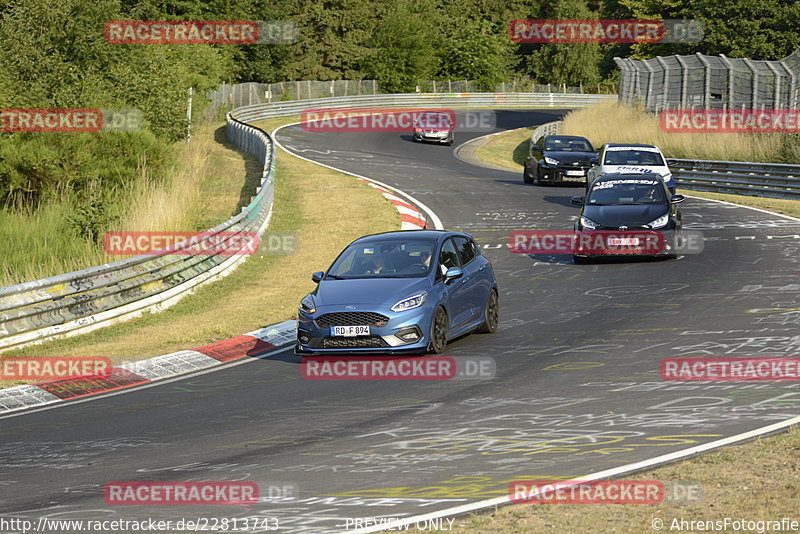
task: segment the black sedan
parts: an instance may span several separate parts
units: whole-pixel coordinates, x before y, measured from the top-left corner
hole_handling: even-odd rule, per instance
[[[685,199],[682,195],[671,195],[664,182],[659,176],[650,176],[639,174],[608,174],[595,179],[586,197],[572,197],[572,203],[583,206],[575,227],[575,244],[573,250],[573,257],[576,263],[582,263],[590,257],[611,254],[660,256],[675,257],[682,228],[681,221],[681,212],[677,205]]]
[[[579,136],[559,135],[545,135],[530,146],[529,154],[524,163],[523,181],[527,184],[536,183],[570,183],[585,184],[587,171],[598,158],[589,140]]]

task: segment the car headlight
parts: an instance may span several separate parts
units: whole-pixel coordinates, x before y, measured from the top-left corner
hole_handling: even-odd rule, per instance
[[[545,163],[551,165],[558,165],[559,163],[559,161],[555,159],[548,157],[545,156],[544,159]]]
[[[599,224],[581,215],[580,220],[580,224],[582,228],[590,229],[592,230],[597,228],[595,227],[599,226]]]
[[[300,310],[304,312],[310,314],[315,312],[316,310],[314,301],[311,295],[309,294],[301,300],[300,305]]]
[[[405,311],[411,309],[417,308],[421,306],[425,303],[427,295],[426,291],[412,296],[399,301],[393,305],[390,309],[395,312]]]
[[[666,214],[649,223],[650,228],[660,228],[668,224],[669,220],[669,213]]]

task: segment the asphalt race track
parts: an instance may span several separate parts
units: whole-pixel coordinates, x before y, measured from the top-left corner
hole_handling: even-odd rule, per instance
[[[673,356],[788,356],[800,353],[799,271],[800,223],[771,214],[692,198],[682,204],[684,228],[702,232],[706,239],[704,252],[666,261],[606,261],[588,265],[573,265],[571,257],[514,255],[505,248],[509,231],[517,229],[570,229],[579,209],[568,202],[581,188],[524,186],[520,173],[490,170],[465,163],[453,155],[453,148],[478,134],[457,133],[454,147],[415,144],[408,133],[311,133],[294,126],[282,129],[277,139],[287,148],[310,159],[385,182],[411,194],[436,212],[446,228],[471,231],[494,264],[500,289],[501,327],[496,335],[471,335],[450,342],[447,357],[494,357],[498,374],[494,380],[418,381],[303,381],[297,359],[289,349],[266,359],[255,358],[189,378],[0,419],[0,510],[4,517],[91,519],[129,518],[276,517],[283,533],[344,531],[348,518],[406,517],[504,495],[510,481],[584,475],[713,441],[797,416],[800,399],[798,382],[665,382],[658,375],[659,360]],[[262,487],[287,487],[286,497],[252,506],[107,506],[101,495],[105,482],[128,481],[255,481]],[[497,111],[498,130],[553,121],[561,112]],[[308,265],[304,277],[328,265]]]

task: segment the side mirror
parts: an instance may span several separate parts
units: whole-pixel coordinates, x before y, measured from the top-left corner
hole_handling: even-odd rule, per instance
[[[673,194],[670,199],[670,203],[675,204],[679,203],[684,201],[685,197],[683,195],[677,194]]]
[[[677,165],[677,160],[673,159],[666,159],[666,162],[668,166]]]
[[[583,206],[585,201],[585,197],[579,196],[572,196],[570,202],[573,204]]]
[[[322,279],[324,277],[325,273],[321,271],[312,274],[311,279],[314,283],[319,283]]]
[[[542,149],[540,145],[532,145],[530,148],[531,151],[541,151]]]
[[[445,284],[449,284],[452,281],[464,276],[463,270],[457,267],[450,267],[446,272],[444,276],[444,280]]]

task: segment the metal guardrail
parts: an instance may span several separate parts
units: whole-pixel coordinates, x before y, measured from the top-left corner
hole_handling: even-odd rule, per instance
[[[0,351],[89,330],[138,316],[145,312],[164,309],[199,286],[229,273],[247,256],[223,253],[205,256],[180,254],[148,254],[52,277],[0,288]],[[250,204],[238,215],[206,232],[200,243],[211,240],[217,243],[233,240],[243,248],[248,246],[248,240],[236,238],[246,232],[262,233],[270,217],[273,200],[274,150],[272,141],[267,133],[245,123],[257,119],[293,115],[310,108],[453,107],[582,107],[606,100],[616,100],[616,95],[598,95],[543,93],[459,93],[455,94],[416,94],[370,95],[315,99],[248,106],[234,110],[226,116],[226,131],[228,139],[242,149],[256,156],[263,165],[261,184]],[[226,232],[224,240],[219,238],[220,232]]]
[[[679,187],[693,190],[777,198],[800,199],[800,165],[769,163],[679,159],[667,158],[670,169]],[[531,144],[543,135],[551,135],[560,133],[562,121],[555,121],[538,126],[531,135]]]
[[[668,162],[673,175],[680,187],[694,190],[778,198],[800,199],[800,165],[748,162],[697,160],[674,159],[668,158]]]
[[[229,117],[227,123],[228,137],[240,147],[256,156],[263,166],[261,183],[249,205],[243,208],[241,213],[199,236],[196,243],[184,242],[173,247],[178,252],[192,246],[200,248],[212,243],[218,253],[203,255],[181,253],[162,255],[156,252],[52,277],[0,288],[0,350],[37,342],[50,337],[68,335],[77,331],[87,331],[107,324],[141,315],[145,311],[163,309],[202,284],[227,274],[246,258],[241,252],[251,245],[252,233],[261,234],[269,221],[273,199],[274,153],[271,140],[265,132]]]
[[[369,95],[312,99],[287,102],[280,102],[245,106],[232,111],[231,115],[244,122],[268,118],[296,115],[305,110],[316,109],[373,108],[479,108],[483,107],[500,108],[570,108],[590,106],[605,101],[617,101],[617,95],[587,94],[538,93],[455,93],[449,94],[433,93],[409,94]]]
[[[554,135],[559,133],[562,126],[562,121],[554,121],[539,126],[534,129],[531,135],[531,143],[534,143],[543,136],[548,135]]]

